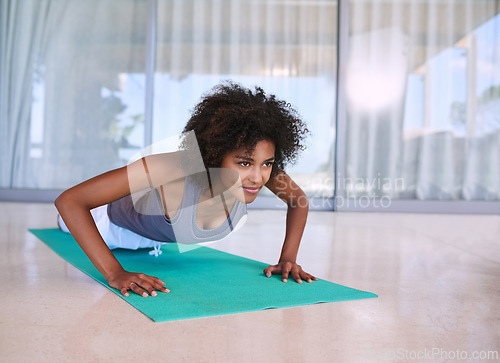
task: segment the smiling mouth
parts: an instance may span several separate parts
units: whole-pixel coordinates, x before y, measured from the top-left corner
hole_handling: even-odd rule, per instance
[[[259,192],[260,188],[256,187],[242,187],[244,191],[249,193],[251,194],[255,194]]]

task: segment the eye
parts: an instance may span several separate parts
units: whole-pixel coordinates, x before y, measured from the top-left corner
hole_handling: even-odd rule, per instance
[[[241,161],[243,162],[239,162],[238,164],[243,167],[246,167],[250,166],[250,163],[245,161]]]
[[[268,167],[272,167],[274,163],[275,162],[270,161],[265,163],[264,162],[264,166]]]

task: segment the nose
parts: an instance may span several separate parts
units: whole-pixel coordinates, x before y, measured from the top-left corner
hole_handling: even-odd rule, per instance
[[[253,167],[248,177],[248,180],[256,184],[261,184],[263,179],[263,174],[259,167]]]

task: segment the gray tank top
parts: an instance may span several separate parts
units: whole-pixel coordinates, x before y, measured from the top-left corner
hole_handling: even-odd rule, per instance
[[[196,212],[201,190],[188,176],[185,181],[184,194],[181,207],[173,218],[169,219],[164,215],[161,199],[156,189],[152,188],[139,198],[134,198],[130,195],[108,204],[107,212],[111,222],[119,226],[127,229],[144,237],[161,242],[177,242],[185,244],[190,244],[220,240],[228,235],[237,226],[240,221],[245,221],[242,217],[246,215],[246,204],[236,200],[226,220],[217,228],[208,230],[199,228],[196,219]],[[133,200],[141,204],[140,208],[135,209]],[[148,213],[140,213],[136,210],[148,211]]]

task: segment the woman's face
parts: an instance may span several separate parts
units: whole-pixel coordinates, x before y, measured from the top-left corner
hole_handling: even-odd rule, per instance
[[[240,149],[230,152],[223,157],[221,167],[237,171],[241,181],[245,203],[250,203],[254,201],[261,189],[268,181],[270,177],[275,156],[275,146],[271,141],[263,140],[257,143],[251,155],[245,149]]]

